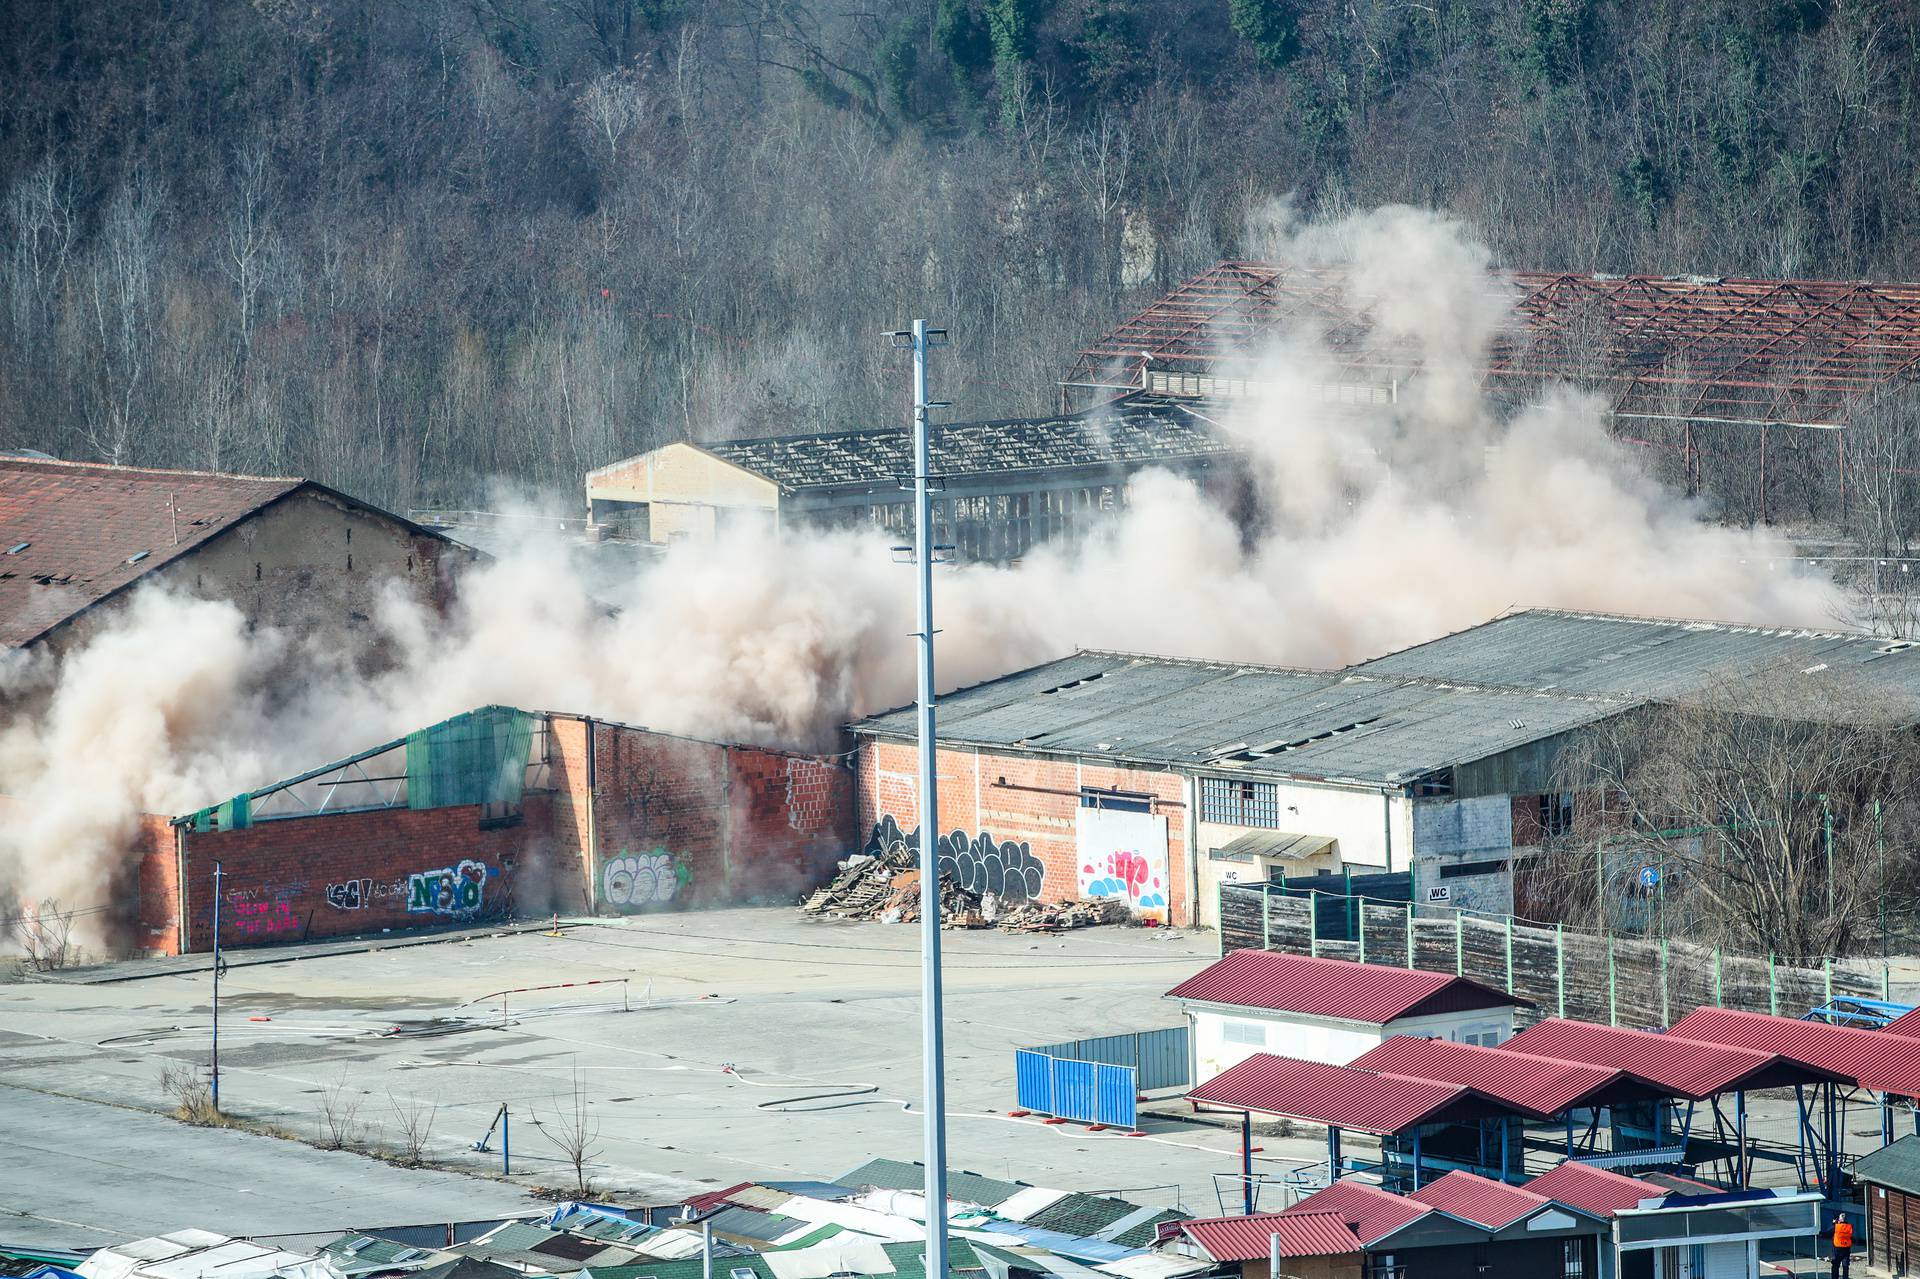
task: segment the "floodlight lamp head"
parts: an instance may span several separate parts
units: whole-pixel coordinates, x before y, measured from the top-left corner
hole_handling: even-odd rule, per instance
[[[944,328],[928,328],[924,330],[926,343],[929,347],[944,346],[950,343],[949,331]]]

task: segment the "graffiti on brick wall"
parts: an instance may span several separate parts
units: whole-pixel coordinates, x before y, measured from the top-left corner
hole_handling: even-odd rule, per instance
[[[939,868],[968,892],[982,896],[990,892],[1007,902],[1040,900],[1046,869],[1025,842],[997,841],[985,830],[974,836],[958,830],[940,838],[936,846]],[[919,830],[903,835],[893,815],[884,815],[872,830],[863,852],[877,856],[900,845],[909,853],[918,853]]]
[[[658,849],[637,856],[623,850],[621,855],[609,859],[603,868],[601,885],[604,902],[616,909],[636,911],[667,905],[690,886],[693,876],[691,865],[663,849]]]
[[[479,910],[483,901],[485,884],[490,872],[485,863],[467,858],[451,868],[418,872],[409,875],[406,908],[409,913],[468,914]]]
[[[221,927],[222,936],[271,937],[302,930],[302,922],[294,907],[295,900],[307,889],[307,881],[302,880],[269,885],[257,885],[227,891]]]
[[[1078,891],[1083,898],[1122,898],[1134,910],[1158,910],[1169,906],[1167,820],[1159,815],[1111,809],[1083,807],[1077,811]]]
[[[359,878],[330,883],[325,886],[323,896],[327,906],[340,911],[358,911],[372,908],[383,901],[390,905],[396,902],[405,903],[410,897],[410,883],[408,878],[380,881],[369,878]]]

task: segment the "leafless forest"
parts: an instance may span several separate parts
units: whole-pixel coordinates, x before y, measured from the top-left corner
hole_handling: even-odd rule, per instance
[[[309,475],[396,506],[476,501],[491,476],[571,488],[581,470],[672,437],[862,425],[898,411],[898,370],[876,338],[881,327],[924,313],[955,326],[942,391],[969,417],[1041,410],[1072,349],[1129,307],[1243,244],[1247,213],[1286,196],[1307,216],[1398,200],[1444,208],[1480,226],[1506,264],[1536,268],[1893,278],[1911,276],[1920,229],[1920,10],[1894,0],[917,0],[850,7],[825,0],[174,0],[147,4],[14,0],[0,47],[0,444],[75,457]]]

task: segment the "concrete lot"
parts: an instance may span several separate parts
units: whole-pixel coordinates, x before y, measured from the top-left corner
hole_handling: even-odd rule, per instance
[[[571,1182],[557,1145],[542,1133],[564,1126],[576,1081],[596,1139],[590,1174],[597,1190],[619,1198],[673,1200],[692,1190],[751,1178],[837,1176],[872,1156],[919,1157],[918,929],[807,918],[773,908],[574,921],[558,936],[521,931],[343,954],[337,946],[285,963],[289,950],[240,954],[222,982],[222,1099],[229,1113],[316,1141],[330,1094],[356,1107],[362,1145],[394,1147],[402,1113],[432,1114],[427,1154],[440,1167],[499,1176],[500,1154],[471,1151],[502,1103],[511,1108],[514,1182],[555,1188]],[[0,985],[0,1131],[31,1134],[26,1212],[95,1226],[107,1204],[120,1205],[129,1232],[194,1225],[230,1231],[263,1229],[212,1189],[228,1166],[237,1185],[309,1211],[287,1230],[496,1215],[506,1186],[404,1172],[359,1156],[304,1150],[293,1143],[197,1130],[128,1112],[170,1110],[159,1079],[166,1065],[207,1061],[211,973],[199,962],[118,969],[151,975],[113,983]],[[1216,935],[1105,927],[1050,938],[982,932],[946,933],[951,1164],[987,1174],[1217,1213],[1238,1190],[1214,1177],[1238,1172],[1237,1130],[1150,1117],[1143,1138],[1013,1118],[1012,1048],[1177,1023],[1161,993],[1215,958]],[[1262,1136],[1258,1170],[1272,1176],[1325,1157],[1315,1129],[1299,1137]],[[1754,1136],[1792,1141],[1791,1097],[1754,1100]],[[374,1200],[337,1200],[314,1181],[345,1165],[363,1169]],[[1877,1146],[1877,1118],[1858,1110],[1849,1117],[1856,1152]],[[116,1177],[101,1191],[101,1168],[168,1167],[169,1178]],[[509,996],[482,998],[507,988],[624,980]],[[1791,1165],[1761,1164],[1765,1184],[1791,1181]],[[411,1177],[422,1189],[415,1208],[401,1189]],[[16,1219],[0,1217],[0,1238],[11,1237]]]
[[[838,1175],[873,1155],[917,1158],[921,1117],[906,1104],[919,1090],[917,929],[804,918],[792,910],[762,908],[581,922],[556,937],[523,933],[229,969],[222,983],[223,1102],[230,1113],[315,1138],[329,1089],[355,1095],[368,1142],[394,1144],[398,1110],[434,1109],[429,1154],[442,1165],[498,1172],[499,1156],[469,1151],[503,1101],[511,1108],[515,1180],[561,1185],[570,1174],[535,1123],[551,1125],[570,1104],[576,1074],[598,1134],[592,1180],[607,1191],[664,1198],[752,1177]],[[1163,1121],[1145,1138],[1012,1119],[1012,1047],[1177,1023],[1161,992],[1215,958],[1215,936],[1107,927],[1055,937],[946,933],[951,1163],[977,1171],[1074,1189],[1127,1191],[1142,1201],[1217,1208],[1213,1174],[1237,1170],[1237,1132]],[[0,1084],[152,1110],[168,1108],[158,1080],[167,1063],[206,1061],[211,975],[201,970],[106,984],[20,984],[0,988]],[[627,987],[604,985],[509,996],[504,1027],[498,999],[462,1004],[503,988],[625,978]],[[1267,1143],[1269,1172],[1315,1158],[1318,1142]],[[0,1089],[0,1124],[33,1122],[21,1092]],[[181,1197],[178,1223],[219,1227],[220,1211]],[[64,1123],[110,1131],[126,1113],[103,1110]],[[65,1194],[58,1166],[45,1169],[48,1204]]]

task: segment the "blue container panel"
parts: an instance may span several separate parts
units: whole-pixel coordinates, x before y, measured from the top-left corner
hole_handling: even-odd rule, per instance
[[[1096,1067],[1098,1094],[1095,1115],[1096,1122],[1132,1129],[1136,1121],[1136,1073],[1132,1068],[1112,1065],[1100,1065]]]

